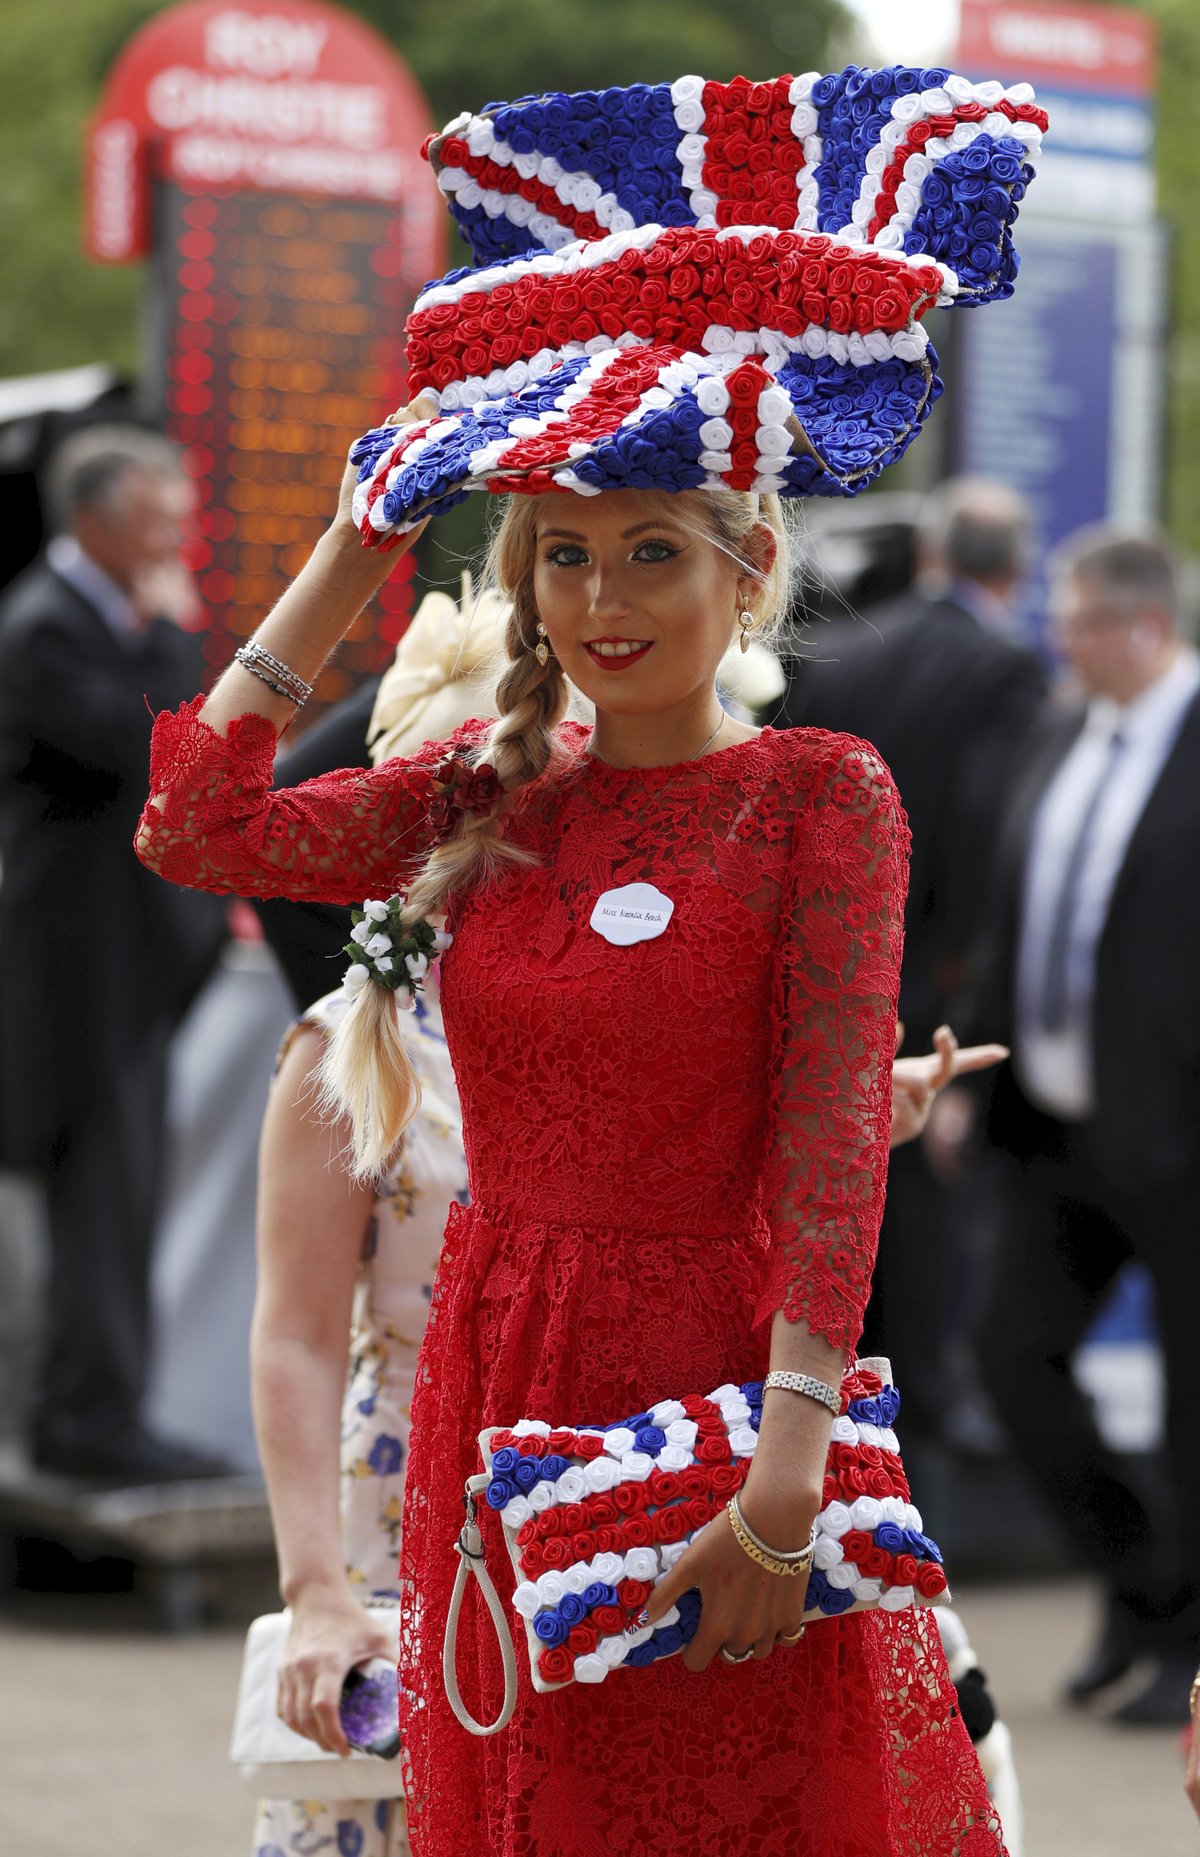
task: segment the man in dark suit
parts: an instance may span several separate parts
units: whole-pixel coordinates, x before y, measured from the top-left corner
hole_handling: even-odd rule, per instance
[[[221,904],[162,885],[142,869],[132,851],[132,837],[147,788],[151,712],[196,694],[204,674],[199,642],[162,614],[177,608],[189,589],[179,554],[190,491],[173,447],[138,429],[109,427],[79,433],[64,446],[52,470],[52,514],[59,530],[46,555],[11,586],[0,607],[0,1148],[5,1165],[38,1174],[44,1186],[50,1251],[41,1368],[32,1417],[32,1455],[39,1466],[66,1474],[141,1482],[213,1472],[219,1466],[144,1429],[140,1411],[148,1364],[148,1280],[161,1173],[167,1049],[172,1030],[214,959],[225,929]]]
[[[1067,1687],[1073,1701],[1096,1695],[1146,1653],[1159,1660],[1150,1684],[1116,1712],[1123,1722],[1183,1721],[1200,1639],[1200,1382],[1196,1367],[1196,1317],[1200,1302],[1200,1249],[1195,1238],[1200,1173],[1200,656],[1180,635],[1182,597],[1178,569],[1165,541],[1141,534],[1100,529],[1077,537],[1054,579],[1053,626],[1086,701],[1053,721],[1031,762],[1000,846],[981,1018],[1014,1052],[996,1087],[990,1118],[991,1137],[1010,1159],[1011,1210],[980,1338],[987,1379],[1029,1472],[1104,1585],[1107,1612],[1100,1638]],[[1105,1446],[1070,1370],[1071,1358],[1122,1266],[1140,1258],[1155,1282],[1167,1391],[1167,1440],[1175,1513],[1168,1528],[1157,1525],[1121,1458]]]
[[[817,635],[813,657],[795,664],[783,708],[783,722],[849,732],[874,743],[894,774],[913,834],[900,1005],[909,1050],[929,1049],[935,1029],[950,1016],[969,977],[969,957],[981,929],[988,865],[1005,793],[1047,689],[1038,657],[1016,638],[1012,610],[1024,563],[1029,518],[1023,501],[1007,487],[973,478],[950,481],[926,501],[918,536],[918,581],[910,593]],[[863,1346],[892,1355],[905,1396],[907,1422],[928,1433],[943,1432],[947,1419],[947,1376],[943,1365],[958,1250],[950,1204],[921,1143],[911,1143],[893,1156],[874,1290]]]

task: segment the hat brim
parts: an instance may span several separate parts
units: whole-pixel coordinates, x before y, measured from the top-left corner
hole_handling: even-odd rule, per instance
[[[615,348],[567,361],[530,387],[457,414],[402,428],[385,427],[363,436],[351,454],[361,473],[353,509],[366,543],[381,545],[454,506],[472,492],[539,494],[556,491],[592,494],[611,489],[746,490],[787,495],[853,496],[908,447],[942,388],[931,348],[909,362],[894,357],[865,365],[798,354],[773,376],[759,358],[734,354],[703,357],[667,347]]]
[[[751,490],[789,495],[853,495],[905,450],[940,391],[934,356],[918,319],[952,287],[940,267],[895,254],[856,249],[822,235],[749,226],[723,232],[651,227],[469,275],[426,292],[410,320],[411,384],[440,398],[440,416],[417,425],[378,428],[360,440],[351,454],[360,471],[354,512],[366,542],[380,545],[476,491],[532,493],[630,488]]]

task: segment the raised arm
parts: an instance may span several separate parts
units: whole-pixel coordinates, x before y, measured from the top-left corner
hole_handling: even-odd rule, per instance
[[[275,746],[273,725],[258,715],[235,718],[223,736],[208,726],[200,699],[156,720],[151,747],[151,793],[137,834],[136,848],[141,861],[169,880],[187,887],[264,898],[277,897],[350,905],[372,894],[385,897],[403,883],[406,866],[434,842],[439,829],[430,810],[434,798],[431,775],[446,755],[483,737],[487,722],[467,723],[444,743],[428,743],[413,757],[385,762],[375,769],[343,769],[287,789],[271,791]]]
[[[295,713],[292,702],[235,661],[208,696],[156,720],[152,743],[151,794],[136,837],[137,854],[148,866],[178,884],[217,891],[350,903],[372,891],[394,887],[406,862],[431,843],[429,772],[439,758],[437,750],[369,772],[359,769],[333,774],[280,794],[270,793],[276,741]],[[394,555],[364,548],[350,509],[357,471],[346,468],[336,518],[297,577],[259,629],[254,641],[308,683],[315,679],[332,650],[394,565]]]

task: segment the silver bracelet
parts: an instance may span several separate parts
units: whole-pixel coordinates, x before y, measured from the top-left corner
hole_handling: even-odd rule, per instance
[[[808,1397],[827,1407],[836,1418],[841,1412],[842,1396],[840,1390],[813,1376],[789,1371],[771,1371],[764,1381],[764,1391],[776,1388],[797,1393]]]
[[[304,680],[294,671],[252,640],[235,651],[235,658],[247,671],[259,677],[279,694],[287,697],[299,707],[303,706],[312,695],[314,686]]]
[[[735,1491],[731,1501],[742,1529],[759,1551],[779,1561],[789,1563],[807,1563],[811,1561],[814,1549],[816,1529],[815,1521],[811,1529],[809,1540],[802,1549],[785,1551],[769,1546],[755,1533],[746,1518],[738,1495]]]
[[[243,662],[240,651],[235,653],[235,659],[243,663],[246,670],[269,687],[273,692],[291,702],[298,708],[303,707],[303,700],[279,683],[266,671],[253,662]]]

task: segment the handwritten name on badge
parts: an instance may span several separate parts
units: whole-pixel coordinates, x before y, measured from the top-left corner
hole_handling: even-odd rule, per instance
[[[673,900],[651,885],[639,882],[603,893],[594,906],[589,926],[613,945],[626,946],[661,936],[667,927],[675,907]]]

